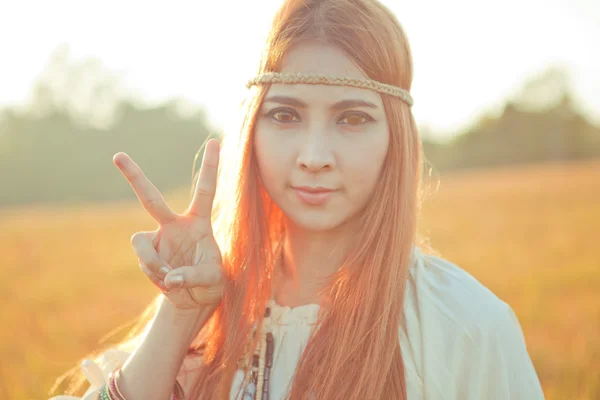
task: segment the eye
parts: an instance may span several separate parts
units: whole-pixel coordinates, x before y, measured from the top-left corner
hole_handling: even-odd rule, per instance
[[[340,120],[340,123],[345,124],[352,126],[356,126],[364,124],[368,122],[373,121],[373,118],[366,114],[362,113],[355,112],[351,113],[344,114]]]
[[[300,119],[298,115],[294,110],[288,109],[284,109],[278,108],[280,109],[275,109],[267,113],[266,116],[274,119],[279,122],[284,123],[298,122]]]

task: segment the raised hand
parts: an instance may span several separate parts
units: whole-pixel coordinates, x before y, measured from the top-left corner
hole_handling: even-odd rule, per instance
[[[206,143],[205,151],[194,195],[191,203],[183,215],[177,214],[169,208],[160,192],[148,179],[137,164],[126,153],[117,153],[112,160],[130,184],[144,208],[157,222],[159,226],[154,232],[137,232],[131,236],[131,243],[138,258],[140,267],[153,283],[160,288],[169,301],[178,309],[190,309],[204,307],[215,307],[220,303],[224,284],[221,254],[213,234],[211,222],[211,213],[216,186],[219,157],[219,141],[212,139]]]

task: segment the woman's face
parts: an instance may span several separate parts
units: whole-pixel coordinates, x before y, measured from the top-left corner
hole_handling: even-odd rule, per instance
[[[377,181],[389,144],[388,124],[380,95],[372,90],[341,86],[302,84],[272,84],[259,111],[254,140],[254,146],[263,185],[271,198],[294,224],[307,230],[320,231],[333,229],[348,221],[365,207]],[[313,42],[306,42],[296,46],[286,55],[281,72],[295,72],[314,73],[355,78],[367,78],[340,49],[334,46]]]

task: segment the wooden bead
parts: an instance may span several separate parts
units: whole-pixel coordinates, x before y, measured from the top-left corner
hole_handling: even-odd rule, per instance
[[[273,367],[272,366],[273,360],[274,344],[274,340],[273,336],[271,332],[268,332],[266,336],[266,355],[267,353],[266,366],[269,368]]]
[[[266,335],[263,332],[260,345],[260,352],[258,373],[257,388],[256,399],[258,400],[262,399],[262,395],[264,382],[264,373],[266,353]]]

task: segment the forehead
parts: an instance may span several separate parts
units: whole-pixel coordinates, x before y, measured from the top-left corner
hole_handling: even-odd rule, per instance
[[[335,46],[318,42],[301,42],[290,49],[283,59],[281,72],[296,72],[322,74],[332,76],[365,79],[369,79],[340,48]],[[303,84],[272,84],[266,96],[278,95],[299,97],[311,103],[320,102],[328,103],[349,98],[367,100],[382,106],[381,98],[379,94],[371,90],[346,86]]]

